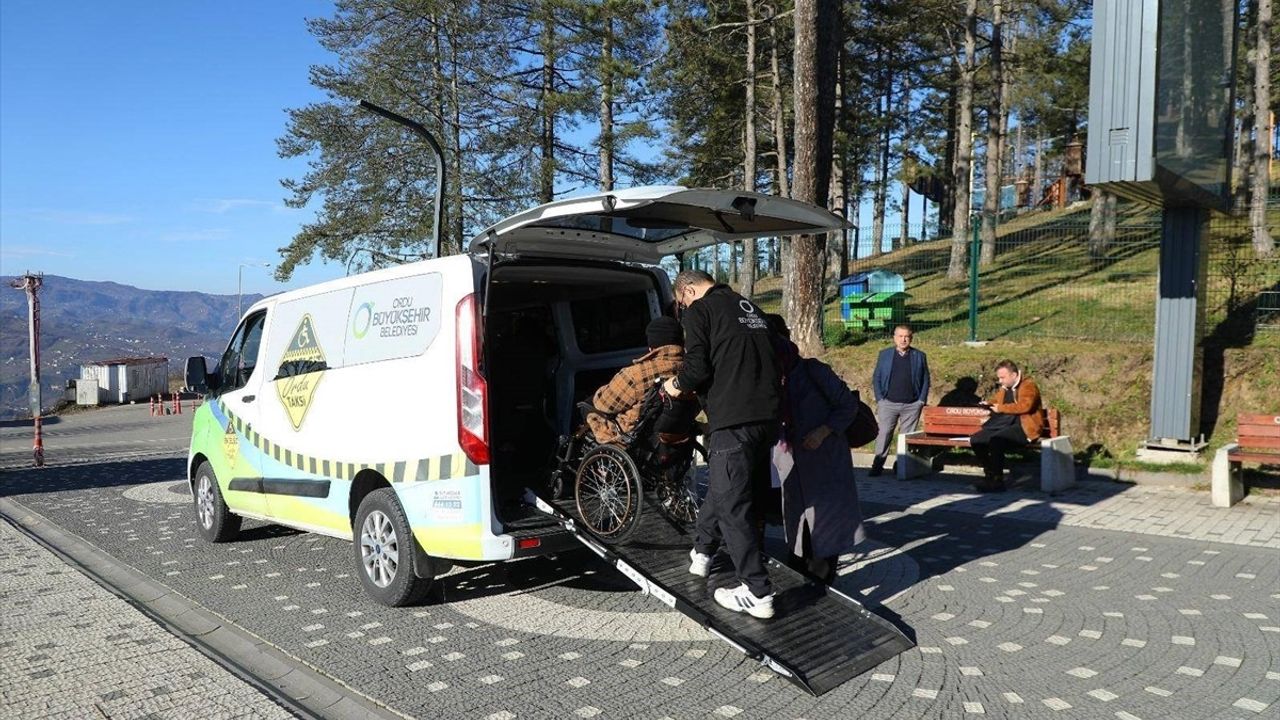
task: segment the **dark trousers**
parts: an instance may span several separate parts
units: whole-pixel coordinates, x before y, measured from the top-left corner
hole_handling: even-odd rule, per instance
[[[1026,446],[1028,441],[1017,415],[996,415],[970,438],[971,447],[983,465],[986,478],[1002,481],[1004,468],[1004,458],[1007,450]]]
[[[699,552],[713,556],[721,546],[725,547],[739,579],[759,598],[771,593],[771,584],[765,566],[760,537],[757,533],[758,512],[755,496],[759,487],[769,485],[770,452],[777,439],[778,429],[776,423],[755,423],[712,431],[708,438],[708,455],[709,475],[707,496],[698,514],[694,547]]]

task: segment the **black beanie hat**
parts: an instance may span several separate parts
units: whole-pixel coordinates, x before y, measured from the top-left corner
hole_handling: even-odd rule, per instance
[[[655,348],[667,345],[678,345],[683,346],[683,334],[681,324],[672,317],[662,316],[651,321],[646,329],[648,347]]]

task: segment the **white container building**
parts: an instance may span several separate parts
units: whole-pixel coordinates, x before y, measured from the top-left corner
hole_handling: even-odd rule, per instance
[[[142,357],[138,358],[121,358],[99,361],[82,365],[80,379],[86,381],[96,381],[98,390],[98,403],[125,403],[148,400],[152,395],[168,392],[168,359],[164,357]]]

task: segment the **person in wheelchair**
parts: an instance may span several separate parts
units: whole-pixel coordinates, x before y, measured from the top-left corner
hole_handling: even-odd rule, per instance
[[[586,420],[595,439],[599,444],[618,443],[624,434],[628,434],[636,427],[648,392],[658,379],[674,376],[682,367],[684,354],[682,329],[678,321],[673,318],[662,316],[651,321],[645,330],[650,351],[634,361],[632,365],[620,369],[608,383],[597,390],[592,399],[595,412],[587,414]]]
[[[638,528],[644,491],[652,490],[658,502],[658,510],[677,523],[693,523],[697,510],[697,491],[688,473],[697,445],[695,439],[695,417],[702,408],[692,393],[678,399],[663,392],[662,381],[678,372],[683,355],[681,326],[673,319],[663,317],[652,322],[647,329],[650,352],[622,370],[593,396],[594,403],[579,403],[585,422],[574,434],[562,438],[558,456],[558,487],[565,488],[572,481],[579,514],[589,529],[606,542],[623,542]]]

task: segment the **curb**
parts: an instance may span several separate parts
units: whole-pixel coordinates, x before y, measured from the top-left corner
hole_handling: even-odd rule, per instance
[[[88,577],[131,604],[166,630],[298,716],[328,720],[404,720],[410,716],[399,713],[352,689],[233,623],[140,572],[8,497],[0,497],[0,517]]]

